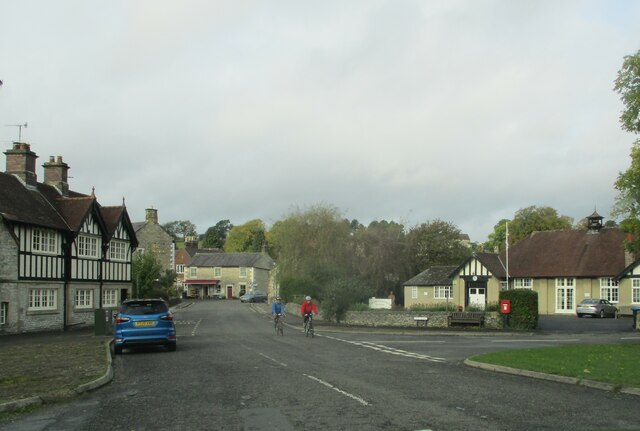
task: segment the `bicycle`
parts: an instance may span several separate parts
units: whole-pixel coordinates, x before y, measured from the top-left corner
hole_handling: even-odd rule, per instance
[[[284,314],[278,313],[275,317],[274,322],[274,326],[276,334],[277,335],[279,335],[283,336],[284,318]]]
[[[313,318],[313,313],[308,313],[310,314],[305,314],[305,318],[306,318],[304,325],[304,330],[305,334],[308,338],[310,335],[313,339],[314,335]]]

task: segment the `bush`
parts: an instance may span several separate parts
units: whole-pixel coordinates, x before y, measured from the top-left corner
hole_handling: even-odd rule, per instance
[[[369,305],[365,303],[354,303],[356,304],[351,304],[349,307],[349,311],[368,311],[369,309]]]
[[[358,279],[350,278],[336,278],[325,285],[322,294],[322,309],[323,317],[328,320],[334,320],[339,323],[345,317],[346,313],[353,304],[360,303],[373,295],[373,289]]]
[[[435,312],[436,311],[456,311],[456,305],[452,302],[448,303],[444,302],[445,303],[431,304],[414,304],[408,308],[411,311],[426,312],[431,311]]]
[[[516,289],[512,290],[501,291],[499,295],[500,300],[511,300],[511,311],[509,319],[510,326],[515,329],[531,330],[537,328],[538,318],[538,295],[536,291],[525,289]]]

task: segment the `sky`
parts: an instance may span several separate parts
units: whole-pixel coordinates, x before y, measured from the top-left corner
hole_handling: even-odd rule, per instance
[[[395,221],[409,228],[435,220],[449,221],[476,242],[484,242],[500,219],[512,219],[519,208],[548,205],[577,222],[595,210],[607,220],[616,196],[615,179],[629,166],[631,145],[637,137],[620,129],[619,117],[624,106],[612,86],[625,57],[640,51],[640,1],[499,0],[233,1],[95,0],[0,0],[0,145],[4,153],[18,138],[21,123],[21,138],[38,155],[37,174],[42,181],[42,164],[52,156],[61,156],[70,167],[69,188],[82,194],[94,191],[101,205],[120,205],[124,199],[132,222],[144,221],[145,208],[156,208],[161,223],[189,219],[200,233],[226,218],[236,225],[260,218],[268,227],[296,211],[319,205],[335,207],[343,217],[366,225],[375,220]]]

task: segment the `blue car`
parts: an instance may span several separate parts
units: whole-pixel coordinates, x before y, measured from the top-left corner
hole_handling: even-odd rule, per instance
[[[170,351],[175,351],[177,347],[176,332],[172,314],[166,302],[161,299],[136,299],[134,300],[127,300],[123,302],[115,319],[114,342],[114,354],[121,354],[124,348],[154,345],[163,345]]]

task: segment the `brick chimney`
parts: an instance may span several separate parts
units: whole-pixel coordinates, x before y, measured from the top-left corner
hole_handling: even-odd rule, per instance
[[[26,143],[14,142],[12,149],[5,151],[6,159],[6,173],[14,175],[21,179],[26,185],[35,187],[37,183],[37,177],[35,170],[36,160],[38,157],[35,153],[30,150],[30,145]]]
[[[48,185],[56,187],[60,191],[63,196],[68,196],[69,188],[68,181],[68,173],[69,167],[63,160],[61,156],[53,157],[55,156],[50,156],[49,161],[43,164],[44,172],[44,183]]]
[[[151,209],[146,209],[146,215],[145,220],[147,223],[158,224],[158,218],[157,209],[149,208]]]

